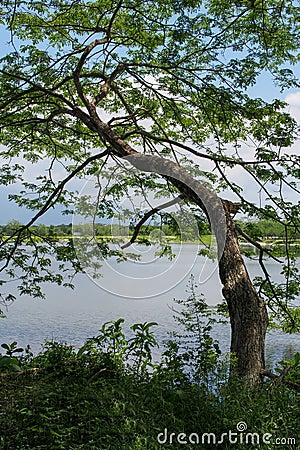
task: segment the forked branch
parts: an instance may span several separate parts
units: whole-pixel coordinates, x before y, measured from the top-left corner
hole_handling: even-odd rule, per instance
[[[134,232],[130,240],[130,241],[120,247],[123,249],[127,248],[134,243],[139,233],[140,229],[145,222],[151,217],[155,214],[160,211],[176,204],[180,202],[185,196],[186,195],[182,194],[170,201],[160,205],[148,211],[136,225],[134,229]]]
[[[273,374],[273,373],[267,370],[262,370],[261,373],[264,376],[273,380],[271,384],[269,389],[274,389],[280,385],[281,384],[285,384],[285,385],[294,389],[298,391],[300,391],[300,384],[289,380],[286,380],[285,377],[290,370],[292,366],[287,365],[284,369],[280,375]]]

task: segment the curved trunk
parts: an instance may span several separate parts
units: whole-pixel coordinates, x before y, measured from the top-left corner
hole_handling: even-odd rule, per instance
[[[126,159],[134,166],[146,172],[154,172],[162,175],[175,186],[190,200],[194,202],[205,212],[217,237],[219,257],[219,273],[223,288],[223,294],[228,306],[231,325],[231,352],[237,356],[237,365],[232,367],[231,373],[235,373],[246,381],[248,385],[258,384],[261,380],[261,373],[264,368],[265,335],[268,323],[268,317],[266,307],[263,300],[257,293],[249,276],[242,257],[234,224],[230,214],[235,203],[220,199],[216,194],[205,187],[203,183],[197,182],[189,176],[185,169],[166,159],[152,155],[142,155],[116,135],[109,125],[102,122],[98,117],[95,109],[92,119],[93,125],[111,146],[119,157]],[[92,127],[85,116],[82,120],[90,127]],[[226,221],[222,211],[220,214],[220,205],[225,211]],[[225,233],[219,232],[220,228]],[[225,243],[221,241],[225,238]]]
[[[265,349],[265,338],[268,321],[267,309],[263,300],[258,294],[255,289],[250,278],[241,255],[240,249],[234,223],[228,211],[226,211],[227,227],[226,240],[224,250],[219,262],[219,272],[221,281],[223,285],[223,294],[228,306],[231,326],[231,352],[235,354],[237,358],[237,362],[231,369],[231,374],[236,374],[245,381],[248,385],[252,386],[261,382],[261,373],[265,365],[264,353]]]

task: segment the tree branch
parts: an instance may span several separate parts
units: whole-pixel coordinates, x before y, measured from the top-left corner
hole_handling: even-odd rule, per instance
[[[291,366],[287,365],[284,369],[280,375],[276,375],[269,371],[265,369],[261,371],[261,375],[262,375],[269,378],[275,380],[270,384],[270,389],[274,389],[276,387],[281,383],[286,385],[296,390],[300,391],[300,384],[287,380],[284,379],[288,372],[291,368]]]
[[[246,233],[241,229],[239,225],[235,224],[237,230],[239,234],[243,237],[250,243],[254,246],[261,251],[265,253],[277,262],[280,263],[282,263],[282,261],[274,256],[270,250],[264,247],[255,240],[253,239]]]
[[[15,73],[11,73],[4,70],[0,70],[0,74],[1,73],[7,76],[23,81],[29,85],[32,86],[32,90],[29,89],[25,92],[28,93],[35,91],[38,92],[42,92],[52,97],[56,98],[60,100],[71,108],[73,109],[74,107],[73,103],[71,102],[65,97],[61,94],[55,92],[51,89],[50,88],[48,89],[42,86],[35,83],[35,82],[28,78]],[[5,103],[4,106],[6,106]]]
[[[122,72],[125,68],[125,64],[121,63],[117,67],[106,80],[104,84],[101,89],[101,92],[92,100],[91,105],[95,106],[104,98],[105,98],[108,93],[109,90],[112,82],[114,81],[118,74]]]
[[[103,157],[109,154],[109,150],[107,149],[99,154],[93,155],[88,158],[80,165],[69,174],[65,179],[60,182],[52,193],[49,197],[45,204],[31,220],[17,230],[10,236],[1,242],[0,248],[4,246],[8,241],[15,237],[14,245],[11,250],[6,261],[5,265],[0,268],[0,272],[4,270],[8,265],[14,254],[20,242],[22,232],[29,228],[35,221],[50,209],[53,205],[59,198],[62,192],[65,185],[71,180],[90,163]]]
[[[109,23],[108,28],[106,32],[107,34],[107,38],[109,39],[111,34],[112,26],[117,14],[119,11],[123,3],[123,0],[120,0],[117,5],[112,15]]]
[[[80,58],[76,68],[73,74],[74,83],[78,94],[80,98],[88,109],[89,111],[90,109],[90,104],[83,90],[80,80],[80,74],[83,67],[89,55],[96,46],[104,44],[108,42],[108,38],[106,37],[104,38],[95,40],[85,48],[81,57]]]
[[[147,212],[135,227],[133,235],[128,243],[125,244],[121,246],[121,250],[127,248],[134,243],[139,233],[141,226],[152,216],[163,209],[165,209],[178,203],[186,196],[182,194],[170,201],[156,207]]]
[[[264,274],[265,278],[261,286],[267,282],[273,294],[273,299],[275,299],[278,305],[288,316],[292,324],[294,325],[294,319],[290,313],[287,307],[280,301],[272,283],[271,278],[267,270],[263,260],[263,254],[265,253],[277,262],[282,264],[282,261],[274,256],[269,250],[263,247],[249,236],[237,225],[235,225],[237,230],[246,240],[259,249],[259,264]],[[261,287],[259,291],[261,291]]]
[[[238,160],[233,158],[229,158],[218,156],[211,155],[204,153],[199,152],[193,148],[185,144],[179,142],[172,139],[166,138],[159,136],[157,136],[145,130],[140,129],[131,131],[121,137],[124,139],[135,134],[139,134],[154,140],[155,141],[169,144],[187,151],[201,158],[207,159],[216,162],[222,162],[234,165],[246,166],[249,165],[256,165],[265,164],[265,161],[253,161],[255,160],[250,161]],[[275,159],[274,162],[276,162],[279,160]]]

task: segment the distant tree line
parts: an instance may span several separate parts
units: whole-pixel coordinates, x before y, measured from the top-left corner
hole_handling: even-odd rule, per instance
[[[159,229],[164,235],[169,236],[181,237],[184,239],[192,239],[195,235],[195,222],[188,223],[185,216],[184,232],[180,225],[180,220],[176,220],[170,215],[165,215],[160,222],[155,222],[141,226],[139,230],[139,235],[143,236],[147,236]],[[235,221],[240,229],[254,239],[258,240],[262,240],[270,238],[284,238],[286,231],[283,224],[275,221],[264,219],[253,221],[245,219]],[[90,224],[78,224],[74,226],[70,223],[68,224],[51,225],[39,224],[31,227],[31,231],[38,236],[45,237],[70,237],[75,233],[82,234],[86,234],[90,228]],[[132,222],[128,225],[120,224],[97,223],[92,227],[96,236],[128,236],[134,229],[136,223]],[[11,236],[21,224],[19,221],[13,220],[4,225],[0,225],[0,236]],[[199,217],[196,222],[197,231],[201,236],[211,234],[210,226],[208,222]],[[300,234],[290,229],[290,237],[293,239],[300,239]]]
[[[287,232],[290,239],[299,239],[300,235],[299,231],[293,227],[289,227],[286,229],[283,222],[274,221],[270,219],[263,219],[256,221],[252,221],[246,219],[242,220],[236,220],[236,224],[246,233],[252,238],[256,240],[262,240],[270,238],[280,238],[284,239]]]

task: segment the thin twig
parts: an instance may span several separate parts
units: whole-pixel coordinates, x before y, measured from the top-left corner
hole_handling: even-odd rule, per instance
[[[269,378],[275,380],[271,384],[269,389],[273,389],[279,385],[281,383],[287,385],[287,386],[299,391],[300,389],[300,384],[287,380],[284,379],[288,372],[291,368],[289,365],[285,367],[283,371],[280,375],[276,375],[269,371],[265,369],[261,370],[261,375],[262,375]]]
[[[165,209],[178,203],[184,198],[186,196],[182,194],[170,201],[156,207],[147,212],[135,227],[133,235],[130,240],[130,241],[120,247],[123,249],[127,248],[134,243],[137,237],[141,227],[149,218],[158,212],[163,209]]]

